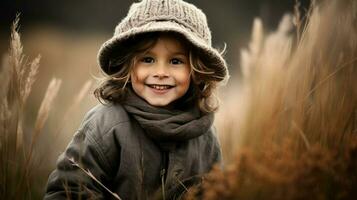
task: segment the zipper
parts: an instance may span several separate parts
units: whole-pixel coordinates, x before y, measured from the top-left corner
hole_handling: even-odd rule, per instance
[[[167,175],[168,163],[168,153],[167,151],[163,151],[162,154],[162,163],[160,173],[161,180],[162,194],[163,200],[165,200],[165,183]]]
[[[165,169],[161,169],[160,173],[161,179],[162,194],[163,200],[165,200],[165,177],[164,179],[166,172],[166,170]]]

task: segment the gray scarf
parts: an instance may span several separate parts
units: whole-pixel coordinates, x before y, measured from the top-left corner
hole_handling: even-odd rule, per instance
[[[138,96],[130,88],[127,93],[127,97],[123,103],[124,108],[129,114],[135,118],[151,139],[152,138],[163,150],[169,150],[174,147],[177,143],[185,141],[199,136],[207,132],[213,124],[213,114],[202,114],[196,106],[179,106],[183,109],[170,109],[162,107],[156,107],[149,104],[143,99]]]

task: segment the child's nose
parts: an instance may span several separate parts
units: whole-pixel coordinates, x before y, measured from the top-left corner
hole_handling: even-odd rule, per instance
[[[156,68],[155,66],[154,77],[162,79],[163,78],[165,78],[169,76],[168,70],[166,65],[167,64],[163,63],[158,62]]]

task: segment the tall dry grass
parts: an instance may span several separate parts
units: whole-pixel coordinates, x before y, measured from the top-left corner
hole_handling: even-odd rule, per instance
[[[356,196],[357,178],[356,100],[357,96],[356,72],[357,46],[357,4],[351,0],[320,1],[313,5],[306,18],[306,23],[299,22],[300,17],[287,15],[283,18],[277,32],[265,34],[261,19],[255,19],[251,42],[248,49],[241,51],[242,81],[233,84],[223,102],[221,113],[217,117],[217,124],[220,134],[226,166],[224,171],[215,168],[206,179],[201,189],[193,188],[187,198],[218,199],[352,199]],[[38,73],[40,56],[29,62],[23,51],[22,44],[17,29],[18,19],[12,29],[12,37],[9,52],[4,58],[0,70],[0,100],[0,199],[42,199],[48,173],[54,165],[46,162],[55,149],[51,148],[61,136],[62,125],[67,124],[72,113],[81,103],[91,84],[87,82],[82,88],[68,110],[50,131],[46,127],[50,113],[64,107],[55,108],[54,102],[62,81],[56,79],[50,82],[47,91],[43,96],[33,125],[24,125],[26,114],[29,110],[26,106]],[[50,141],[40,140],[45,134],[54,133]],[[38,149],[42,142],[46,142],[48,148]],[[44,46],[48,47],[49,39]],[[82,55],[75,55],[76,59]],[[44,172],[38,169],[49,170]]]
[[[1,199],[42,199],[47,177],[42,178],[48,172],[40,171],[39,166],[45,164],[49,169],[52,165],[45,162],[53,150],[50,145],[55,145],[53,141],[47,144],[47,151],[40,154],[36,150],[39,145],[38,143],[42,133],[46,131],[45,126],[48,120],[50,112],[54,107],[53,104],[61,86],[61,80],[53,78],[50,82],[38,110],[36,119],[34,124],[30,127],[24,124],[25,118],[27,113],[26,104],[39,70],[40,56],[30,61],[24,53],[20,35],[18,29],[19,17],[17,16],[12,26],[11,33],[10,45],[8,54],[3,56],[3,60],[0,70],[0,82],[2,86],[0,89],[0,153],[0,195]],[[80,102],[91,87],[91,82],[87,81],[73,102],[71,109],[75,108]],[[62,121],[63,124],[70,113],[69,110]],[[51,130],[58,134],[61,129]]]
[[[30,62],[23,52],[23,47],[21,43],[21,38],[18,32],[18,27],[19,17],[17,17],[12,27],[11,34],[10,46],[8,55],[4,55],[4,60],[1,67],[1,83],[3,87],[1,87],[1,97],[0,122],[1,126],[0,151],[0,178],[1,180],[0,195],[2,199],[26,199],[34,196],[33,186],[37,177],[32,172],[34,171],[33,152],[37,139],[42,132],[43,127],[48,117],[53,100],[57,94],[61,84],[60,80],[53,79],[46,92],[46,94],[42,101],[33,130],[28,130],[24,125],[25,107],[39,68],[40,55]],[[31,138],[26,137],[31,133]]]
[[[234,112],[240,121],[226,119],[222,137],[222,144],[230,144],[231,149],[224,149],[225,152],[230,152],[225,170],[215,169],[209,174],[201,189],[192,189],[187,199],[196,199],[200,197],[205,200],[216,199],[354,199],[357,195],[357,49],[357,2],[352,0],[332,0],[328,1],[313,1],[303,23],[298,14],[284,16],[276,32],[265,34],[261,19],[254,20],[252,40],[248,48],[241,51],[242,70],[243,78],[238,102],[227,105],[230,112]],[[297,35],[293,30],[298,30]]]

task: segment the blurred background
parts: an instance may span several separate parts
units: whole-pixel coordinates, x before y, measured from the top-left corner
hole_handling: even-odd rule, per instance
[[[101,76],[97,66],[96,56],[99,48],[103,42],[110,38],[117,23],[127,14],[130,5],[135,1],[125,0],[107,0],[99,1],[91,0],[63,1],[47,0],[2,0],[0,4],[0,55],[4,55],[8,52],[11,25],[17,13],[20,13],[20,26],[19,30],[27,59],[31,60],[40,54],[41,58],[38,76],[26,105],[26,115],[24,123],[26,138],[26,132],[30,133],[33,128],[39,107],[49,83],[52,78],[58,78],[62,80],[62,85],[53,105],[48,122],[37,144],[47,144],[38,146],[37,155],[41,159],[41,152],[45,152],[47,160],[39,160],[48,164],[41,165],[46,175],[40,178],[44,182],[49,172],[53,168],[58,155],[62,152],[74,133],[84,115],[91,107],[97,103],[92,94],[96,84],[96,78]],[[293,12],[295,0],[214,0],[210,1],[204,0],[187,0],[203,10],[207,16],[212,33],[214,46],[221,49],[227,44],[226,57],[231,75],[231,79],[227,87],[221,91],[232,89],[237,92],[238,84],[231,84],[239,79],[240,73],[239,61],[240,57],[240,48],[246,48],[250,39],[253,21],[255,17],[261,17],[266,33],[275,30],[284,13]],[[87,80],[92,80],[92,86],[88,93],[78,106],[71,107],[76,96]],[[309,0],[300,0],[302,12],[308,7]],[[50,152],[45,150],[51,148]]]
[[[39,106],[49,83],[52,78],[58,78],[63,81],[49,118],[45,131],[40,138],[39,144],[48,142],[56,146],[51,146],[53,155],[48,161],[53,166],[56,159],[73,135],[85,113],[97,102],[91,94],[94,89],[96,82],[94,77],[100,77],[96,59],[97,52],[101,44],[112,36],[115,25],[127,14],[130,5],[136,1],[124,0],[105,0],[101,1],[89,0],[80,0],[74,1],[64,0],[60,1],[48,0],[2,0],[0,8],[0,55],[5,55],[9,48],[10,30],[11,25],[17,13],[20,13],[20,26],[19,30],[27,59],[31,60],[39,54],[41,58],[38,76],[26,106],[25,126],[29,133],[34,123]],[[250,38],[251,30],[254,18],[259,17],[263,19],[265,32],[274,31],[284,13],[293,12],[295,0],[226,0],[222,1],[188,0],[204,11],[207,16],[212,33],[214,46],[221,49],[227,44],[226,56],[231,75],[231,82],[239,78],[240,73],[239,68],[240,49],[246,47]],[[75,96],[87,80],[93,80],[92,88],[77,107],[71,109]],[[301,2],[301,9],[306,9],[310,3],[306,0]],[[70,119],[63,119],[65,112],[69,113]],[[236,91],[237,84],[229,84]],[[48,135],[53,135],[54,131],[56,136],[50,140]],[[39,152],[44,151],[40,147]],[[228,87],[221,90],[228,90]]]
[[[60,45],[54,45],[55,41],[46,41],[46,39],[53,39],[58,38],[59,44],[64,44],[69,43],[73,47],[88,49],[88,40],[93,39],[93,50],[98,49],[99,45],[106,39],[110,37],[116,25],[126,14],[132,2],[136,2],[131,0],[106,0],[102,1],[90,0],[80,0],[74,1],[64,0],[60,2],[52,0],[33,0],[29,1],[21,0],[2,0],[0,10],[1,22],[1,40],[0,53],[6,51],[10,25],[15,17],[16,13],[21,13],[21,31],[24,37],[28,37],[32,36],[32,40],[36,39],[38,49],[28,49],[42,54],[45,60],[47,52],[42,50],[41,45],[47,44],[48,48],[57,47],[57,58],[60,59],[64,52],[72,53],[78,49],[67,48],[63,50]],[[254,17],[262,17],[266,31],[273,30],[277,25],[283,14],[287,12],[292,12],[295,0],[225,0],[223,1],[187,0],[203,10],[207,14],[209,24],[213,34],[213,44],[217,47],[223,47],[225,42],[227,45],[227,59],[230,64],[232,70],[236,70],[239,57],[237,55],[241,47],[247,44],[249,37]],[[307,8],[309,0],[301,1],[302,8]],[[96,58],[89,53],[85,60],[92,60]],[[81,58],[77,60],[82,60],[85,58]]]
[[[215,121],[221,143],[224,161],[231,161],[236,168],[228,168],[224,174],[218,171],[207,191],[217,189],[217,198],[224,199],[219,190],[227,190],[239,195],[240,199],[257,199],[249,195],[259,194],[261,198],[286,199],[284,194],[301,199],[354,199],[356,195],[357,172],[356,103],[356,67],[357,37],[356,22],[357,4],[355,0],[344,1],[320,0],[306,18],[309,0],[191,0],[187,0],[203,10],[207,16],[213,39],[213,46],[219,49],[226,47],[226,57],[231,76],[227,86],[220,89],[221,106],[216,116]],[[0,94],[1,98],[0,106],[0,199],[42,199],[49,173],[54,169],[57,157],[65,148],[81,122],[85,113],[98,102],[92,94],[102,75],[97,67],[97,51],[103,43],[112,36],[114,28],[125,15],[133,1],[109,0],[96,1],[92,0],[63,1],[45,0],[1,0],[0,6]],[[24,63],[29,63],[40,54],[39,73],[29,96],[23,107],[21,102],[25,89],[21,86],[29,82],[31,71],[34,67],[29,64],[15,68],[21,59],[21,50],[13,40],[14,51],[8,56],[11,26],[18,12],[20,13],[19,30],[25,56]],[[306,29],[300,29],[301,20],[293,27],[293,17],[284,13],[293,13],[295,2],[299,2],[300,19],[310,22]],[[59,92],[51,86],[54,78],[61,81]],[[46,102],[45,111],[41,113],[42,102]],[[54,97],[53,103],[47,96],[48,92]],[[233,185],[243,183],[239,191]],[[244,147],[250,147],[251,153],[243,151]],[[23,68],[29,69],[30,73],[21,73]],[[297,30],[304,30],[303,35],[296,34]],[[242,151],[235,151],[242,144]],[[325,8],[318,3],[326,3]],[[274,193],[281,198],[273,198]],[[254,20],[257,16],[262,20]],[[240,68],[245,69],[243,75]]]

